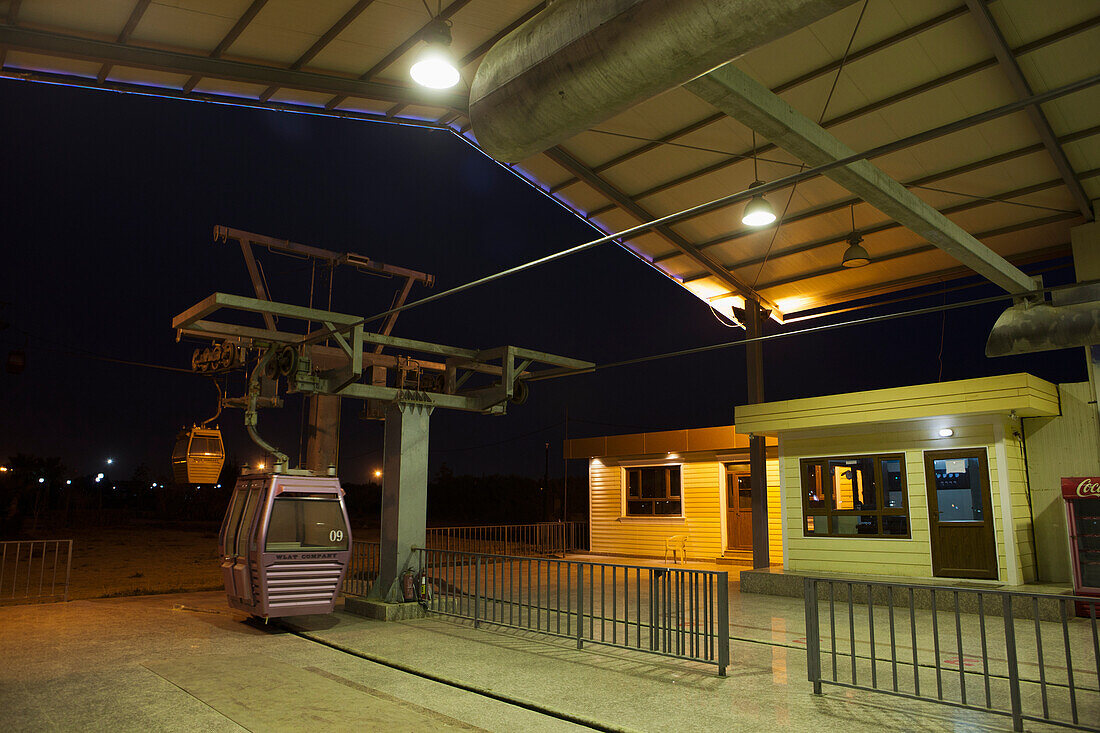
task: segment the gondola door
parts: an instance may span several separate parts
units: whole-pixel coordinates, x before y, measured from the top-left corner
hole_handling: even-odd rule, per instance
[[[263,499],[265,481],[241,479],[238,483],[234,501],[227,516],[226,538],[222,565],[227,594],[231,598],[248,605],[252,604],[252,585],[249,558],[250,539],[254,536],[258,511]]]
[[[752,550],[752,511],[750,475],[746,466],[727,466],[726,471],[727,505],[727,550]]]
[[[234,488],[222,525],[219,535],[219,552],[221,556],[221,568],[223,575],[223,581],[228,595],[235,596],[233,576],[233,569],[236,559],[236,537],[243,508],[247,498],[249,482],[241,480]]]

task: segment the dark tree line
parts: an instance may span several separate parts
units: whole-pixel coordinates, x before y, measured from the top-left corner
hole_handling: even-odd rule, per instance
[[[141,464],[125,479],[105,470],[97,481],[98,474],[73,475],[58,457],[44,458],[20,454],[11,457],[0,476],[0,539],[13,539],[50,530],[79,526],[104,526],[137,520],[208,523],[221,521],[237,478],[236,462],[229,456],[217,484],[179,484]],[[435,526],[497,524],[521,524],[564,519],[563,481],[559,477],[546,484],[543,479],[516,475],[456,475],[444,464],[428,483],[428,525]],[[347,507],[354,525],[374,525],[379,523],[382,491],[381,482],[345,485]],[[587,487],[582,479],[570,477],[568,519],[584,519],[587,514]]]

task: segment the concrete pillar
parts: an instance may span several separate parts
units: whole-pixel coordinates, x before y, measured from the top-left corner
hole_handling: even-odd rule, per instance
[[[338,465],[341,399],[339,396],[315,394],[308,398],[308,411],[307,442],[304,468],[324,475],[330,465]]]
[[[428,467],[428,449],[429,419],[432,409],[431,405],[402,402],[398,401],[387,407],[385,427],[381,523],[381,542],[379,576],[371,592],[373,597],[390,602],[401,601],[400,574],[411,565],[413,547],[425,546]]]
[[[753,568],[766,568],[770,566],[768,535],[768,512],[765,437],[752,434],[750,438],[749,450],[752,515]],[[764,402],[762,342],[746,344],[747,404],[755,404]],[[754,338],[762,335],[762,327],[765,316],[763,310],[756,301],[746,300],[746,338]]]

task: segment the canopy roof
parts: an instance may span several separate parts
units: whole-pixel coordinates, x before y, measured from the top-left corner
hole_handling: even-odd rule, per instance
[[[451,129],[476,146],[465,112],[469,83],[488,47],[546,6],[529,0],[454,0],[444,4],[465,84],[442,94],[413,87],[407,74],[430,18],[423,0],[44,0],[0,0],[0,67],[4,76]],[[987,5],[1007,51],[998,60],[996,35],[963,0],[870,0],[857,28],[861,2],[741,56],[733,63],[858,152],[1026,97],[1012,77],[1015,66],[1034,94],[1100,73],[1100,13],[1094,0],[998,0]],[[783,225],[754,231],[740,224],[740,203],[633,237],[623,245],[727,316],[741,303],[738,284],[786,316],[971,274],[950,256],[822,176],[769,195]],[[1019,265],[1068,255],[1070,228],[1090,218],[1089,201],[1100,197],[1100,88],[1092,86],[1041,105],[1051,132],[1044,144],[1042,126],[1026,109],[879,156],[873,162],[993,250]],[[684,89],[677,87],[511,168],[607,234],[742,190],[753,180],[751,131]],[[799,169],[795,158],[760,141],[760,177],[773,181]],[[840,266],[853,215],[873,263],[856,270]]]

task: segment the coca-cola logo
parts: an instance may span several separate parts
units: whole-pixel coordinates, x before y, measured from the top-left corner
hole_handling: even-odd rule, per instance
[[[1094,481],[1088,478],[1085,478],[1077,485],[1076,490],[1077,495],[1083,498],[1100,497],[1100,482]]]

